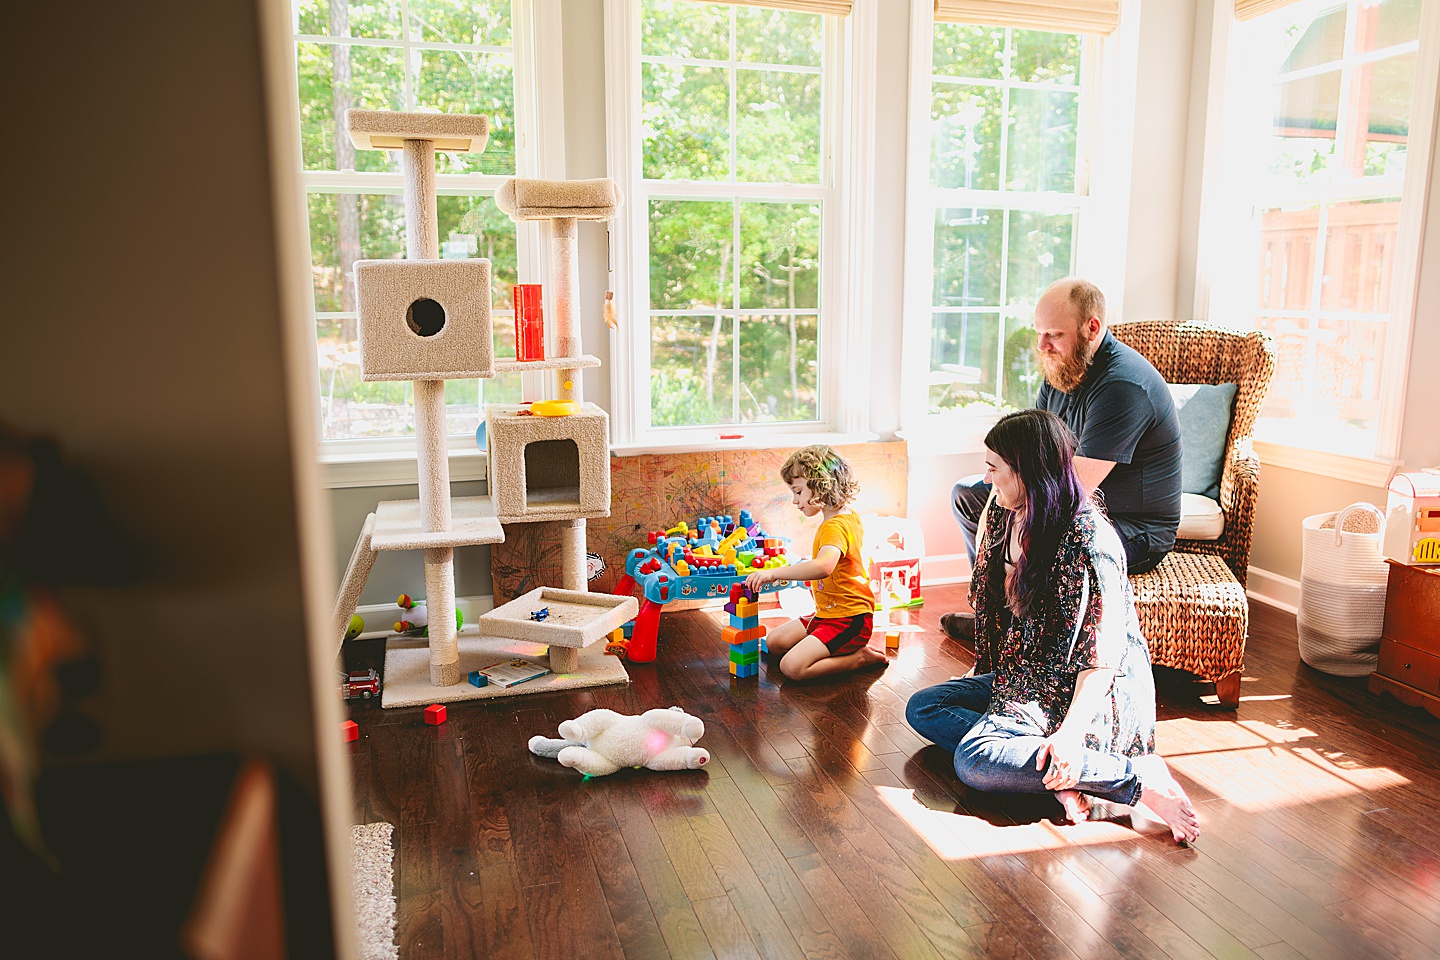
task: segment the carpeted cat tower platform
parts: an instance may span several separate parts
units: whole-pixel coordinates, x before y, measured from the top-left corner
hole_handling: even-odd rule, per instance
[[[611,220],[620,202],[618,187],[609,179],[582,181],[509,180],[496,194],[496,204],[514,220],[548,220],[551,225],[551,303],[557,356],[537,361],[494,360],[490,261],[482,259],[440,260],[435,183],[435,151],[482,153],[488,138],[487,117],[352,110],[347,114],[350,136],[358,149],[401,150],[407,227],[407,259],[355,262],[362,380],[414,382],[420,499],[382,502],[364,523],[338,594],[332,629],[341,644],[378,551],[421,550],[424,558],[429,641],[393,638],[387,647],[383,707],[498,696],[629,680],[622,665],[597,642],[638,612],[635,599],[595,594],[588,603],[573,596],[585,593],[585,520],[610,515],[608,415],[583,399],[580,372],[601,362],[582,353],[578,305],[577,220]],[[504,523],[554,523],[564,556],[562,586],[554,597],[526,595],[483,615],[462,633],[455,628],[453,548],[504,541]],[[542,404],[487,406],[488,496],[450,498],[444,400],[444,381],[539,370],[555,372],[554,398]],[[469,684],[466,674],[509,654],[548,660],[553,674],[503,690]],[[534,622],[522,605],[545,602],[564,615]]]

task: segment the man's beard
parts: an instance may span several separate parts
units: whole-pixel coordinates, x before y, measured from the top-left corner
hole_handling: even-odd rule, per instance
[[[1068,394],[1081,384],[1092,360],[1091,343],[1077,337],[1073,350],[1069,354],[1059,355],[1037,351],[1037,356],[1046,380],[1055,389]]]

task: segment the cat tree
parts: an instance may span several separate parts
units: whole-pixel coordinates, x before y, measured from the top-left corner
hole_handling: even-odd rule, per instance
[[[454,612],[453,548],[502,542],[506,523],[552,521],[560,528],[564,590],[585,592],[585,520],[610,514],[608,418],[603,410],[583,400],[580,371],[601,361],[582,354],[578,309],[577,220],[611,220],[621,199],[613,181],[508,180],[496,194],[496,203],[515,220],[551,221],[551,301],[557,356],[538,361],[494,360],[490,262],[484,259],[440,260],[435,183],[435,151],[482,153],[489,135],[485,116],[418,114],[352,110],[347,114],[350,136],[358,149],[401,150],[407,230],[407,259],[355,262],[362,380],[414,382],[420,500],[382,502],[366,520],[342,582],[334,611],[333,632],[342,639],[378,551],[422,550],[429,624],[429,673],[431,686],[452,689],[452,700],[472,695],[461,666]],[[486,410],[488,496],[450,498],[443,381],[538,370],[555,370],[558,402],[544,405],[550,416],[536,415],[528,405],[488,405]],[[575,673],[580,650],[635,615],[633,598],[579,600],[543,587],[480,617],[480,633],[548,644],[553,674]],[[521,607],[540,600],[559,605],[554,623],[530,621]]]

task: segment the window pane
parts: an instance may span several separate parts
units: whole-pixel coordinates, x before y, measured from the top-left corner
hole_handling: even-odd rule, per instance
[[[1363,151],[1351,165],[1351,175],[1372,176],[1403,176],[1409,129],[1410,110],[1415,79],[1416,55],[1412,53],[1385,59],[1364,65],[1357,70],[1352,83],[1357,86],[1361,96],[1354,99],[1358,107],[1357,115],[1351,121],[1357,140],[1363,144]]]
[[[649,217],[650,308],[657,310],[690,309],[704,307],[732,308],[734,292],[733,203],[724,201],[651,200]]]
[[[1416,40],[1419,35],[1421,0],[1382,0],[1382,2],[1362,5],[1358,11],[1360,18],[1374,18],[1374,29],[1369,29],[1369,23],[1357,32],[1357,52],[1381,49],[1398,44]]]
[[[1011,121],[1007,163],[1007,190],[1073,192],[1075,188],[1076,150],[1079,97],[1077,93],[1044,91],[1031,89],[1013,89],[1010,96]]]
[[[311,194],[308,198],[313,272],[316,310],[322,312],[354,310],[352,265],[356,259],[402,259],[405,254],[403,198],[397,195]]]
[[[651,419],[654,426],[689,426],[733,422],[733,319],[718,311],[714,316],[651,317]]]
[[[972,208],[952,208],[937,210],[935,226],[933,306],[959,308],[979,306],[999,306],[1001,293],[1003,211]]]
[[[820,179],[821,78],[819,74],[740,69],[737,78],[737,179],[749,182],[817,183]]]
[[[1032,318],[1034,304],[1049,283],[1073,273],[1073,240],[1075,229],[1074,213],[1052,214],[1016,210],[1009,213],[1006,291],[1007,305],[1028,304],[1024,319],[1027,324]]]
[[[1376,441],[1379,410],[1378,381],[1384,347],[1385,321],[1261,317],[1258,325],[1275,336],[1278,356],[1274,378],[1257,422],[1257,437],[1268,441],[1315,449],[1326,449],[1358,456],[1373,456]]]
[[[478,427],[480,416],[481,381],[477,379],[445,380],[444,393],[447,435],[474,434]],[[487,402],[495,402],[488,394],[487,390]]]
[[[441,255],[443,259],[483,258],[491,261],[493,298],[496,307],[509,303],[511,288],[517,282],[517,225],[497,207],[490,196],[454,196],[442,195],[437,197],[438,234],[441,239]]]
[[[1300,185],[1329,175],[1338,113],[1341,76],[1338,70],[1277,84],[1274,88],[1275,103],[1272,144],[1272,173],[1283,182]]]
[[[360,378],[360,357],[357,340],[343,335],[341,321],[320,320],[317,324],[317,345],[323,438],[328,440],[371,437],[408,436],[414,435],[414,417],[412,387],[409,382],[398,381],[365,383]]]
[[[989,407],[995,407],[995,376],[999,337],[999,311],[994,309],[979,311],[935,311],[932,319],[930,369],[927,396],[929,413],[966,407],[979,403]]]
[[[1003,374],[1001,396],[1003,408],[1009,410],[1028,408],[1033,406],[1044,377],[1035,352],[1036,336],[1033,324],[1033,296],[1028,309],[1010,311],[1006,317],[1004,351],[1002,360]]]
[[[998,27],[952,23],[934,23],[932,53],[932,72],[937,75],[982,79],[1002,80],[1004,73],[1005,41],[1005,28]]]
[[[1336,204],[1328,210],[1321,310],[1388,314],[1400,213],[1398,197],[1386,200]]]
[[[1319,206],[1294,209],[1271,209],[1262,211],[1260,221],[1259,306],[1265,310],[1283,310],[1306,309],[1311,304],[1319,225]]]
[[[818,418],[817,316],[803,315],[744,316],[740,323],[739,421],[744,422],[761,422],[813,420]]]
[[[729,82],[727,69],[683,66],[647,62],[642,65],[644,176],[651,179],[679,179],[712,180],[726,179],[729,171]]]
[[[511,46],[511,0],[409,0],[408,7],[411,37],[419,41],[500,46]]]
[[[729,9],[723,5],[707,3],[695,3],[690,0],[644,0],[641,13],[642,35],[642,55],[717,60],[729,60]]]
[[[744,202],[740,204],[741,240],[740,306],[745,309],[765,308],[816,309],[818,305],[820,227],[820,208],[817,204]]]
[[[515,168],[513,59],[509,54],[488,54],[453,51],[423,50],[420,55],[420,70],[415,82],[416,106],[420,111],[450,114],[485,114],[489,119],[489,137],[483,155],[438,153],[437,168],[440,173],[465,173],[512,174]]]
[[[1025,30],[1015,30],[1013,35],[1015,47],[1012,57],[1012,79],[1024,82],[1047,82],[1070,85],[1078,85],[1082,42],[1079,34],[1073,34]]]
[[[399,38],[401,34],[401,12],[398,0],[359,0],[349,3],[337,3],[333,0],[301,0],[298,12],[298,34],[307,35],[384,39]]]
[[[820,67],[823,45],[823,18],[819,15],[793,11],[772,10],[752,7],[736,7],[736,57],[740,61]]]
[[[945,82],[933,82],[931,102],[931,178],[933,186],[945,188],[998,189],[999,181],[1002,94],[1000,89]]]
[[[403,79],[399,48],[356,46],[345,44],[298,43],[297,59],[302,148],[305,169],[355,169],[365,171],[388,170],[388,153],[368,150],[356,151],[343,129],[337,131],[337,117],[342,125],[345,110],[352,108],[401,110],[403,106]]]
[[[1307,14],[1289,19],[1281,28],[1284,56],[1276,73],[1287,73],[1338,61],[1343,57],[1347,11],[1342,3],[1338,7],[1317,17]]]

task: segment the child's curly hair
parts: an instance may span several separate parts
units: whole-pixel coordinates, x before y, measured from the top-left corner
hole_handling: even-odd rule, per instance
[[[788,484],[798,479],[807,481],[813,500],[827,507],[838,510],[850,504],[858,494],[859,484],[849,463],[829,446],[816,444],[800,449],[790,455],[780,470],[781,479]]]

